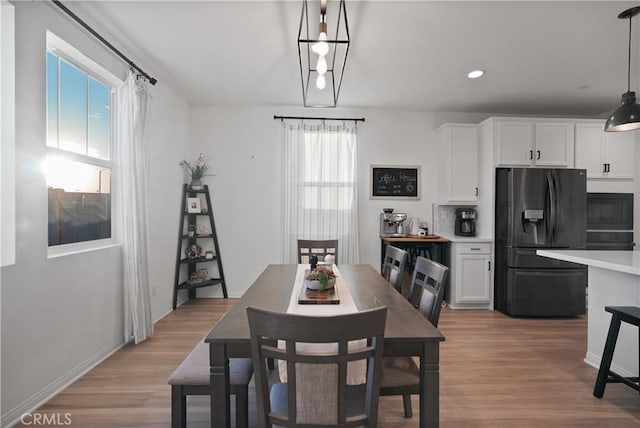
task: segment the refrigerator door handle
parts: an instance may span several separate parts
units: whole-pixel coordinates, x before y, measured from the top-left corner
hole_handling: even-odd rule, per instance
[[[552,172],[547,172],[547,180],[549,188],[550,208],[550,222],[551,240],[552,244],[555,239],[556,232],[557,214],[557,195],[554,177],[552,176]]]

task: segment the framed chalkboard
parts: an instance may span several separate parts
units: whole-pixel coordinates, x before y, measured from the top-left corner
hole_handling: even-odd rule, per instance
[[[370,168],[370,199],[419,199],[420,166],[408,166],[404,165],[400,166],[392,165],[371,165]]]

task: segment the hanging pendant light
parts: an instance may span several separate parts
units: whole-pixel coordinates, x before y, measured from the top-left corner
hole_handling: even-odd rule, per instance
[[[303,0],[301,17],[298,35],[298,48],[302,86],[303,103],[304,107],[336,107],[342,83],[350,42],[346,11],[345,0],[337,0],[330,2],[326,0]],[[317,28],[313,21],[320,23]]]
[[[618,15],[618,19],[629,19],[629,36],[628,59],[628,91],[622,95],[621,106],[616,109],[609,117],[606,122],[604,130],[609,132],[622,131],[627,131],[640,129],[640,106],[636,102],[636,93],[630,90],[631,60],[631,38],[632,18],[640,12],[640,5],[626,10]]]

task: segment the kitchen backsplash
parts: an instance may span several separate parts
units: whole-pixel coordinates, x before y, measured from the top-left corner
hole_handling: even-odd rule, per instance
[[[443,205],[433,204],[433,211],[432,215],[433,221],[433,229],[432,233],[437,234],[443,234],[453,236],[454,234],[456,216],[455,212],[457,208],[468,207],[468,205],[462,205],[458,206],[452,205]],[[480,231],[476,229],[476,235],[481,237]]]
[[[455,221],[455,212],[456,206],[446,206],[435,204],[433,206],[433,233],[438,234],[444,234],[453,235],[454,231]]]

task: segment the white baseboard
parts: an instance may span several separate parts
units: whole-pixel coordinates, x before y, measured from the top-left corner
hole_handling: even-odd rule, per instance
[[[598,370],[601,362],[601,356],[587,351],[587,353],[585,357],[584,362]],[[624,377],[634,377],[639,375],[622,368],[622,367],[618,366],[614,363],[611,364],[611,370]],[[595,376],[594,378],[594,385],[595,383]]]
[[[123,338],[115,340],[57,379],[32,396],[28,398],[0,417],[0,426],[5,427],[12,426],[20,421],[20,418],[26,413],[33,412],[65,388],[80,378],[114,353],[124,346]]]

